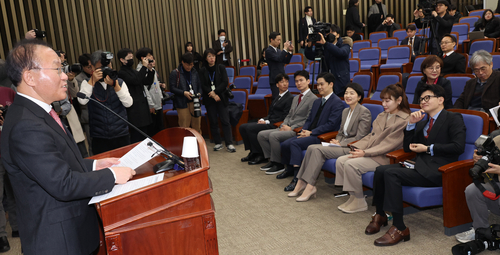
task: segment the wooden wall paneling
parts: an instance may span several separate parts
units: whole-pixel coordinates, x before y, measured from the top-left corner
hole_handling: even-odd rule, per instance
[[[18,11],[17,9],[16,11],[16,6],[20,7],[19,6],[19,5],[14,3],[14,0],[10,0],[11,11],[12,19],[12,23],[14,30],[13,28],[15,35],[15,40],[17,41],[24,37],[24,33],[21,37],[20,35],[22,29],[19,25],[18,23],[18,19],[20,19],[20,15],[17,15]],[[19,12],[23,12],[24,11],[23,9],[19,9]]]
[[[55,26],[53,26],[53,29],[57,35],[55,39],[58,43],[58,49],[68,53],[68,49],[66,49],[65,44],[65,38],[67,35],[67,33],[71,33],[71,31],[67,29],[63,31],[63,25],[61,19],[61,15],[67,16],[66,12],[60,10],[59,5],[59,0],[53,0],[52,5],[54,12],[52,13],[55,19]],[[72,63],[70,62],[68,61],[68,63]]]
[[[51,1],[45,1],[45,8],[46,12],[42,12],[47,15],[46,18],[48,22],[47,26],[45,30],[47,33],[47,40],[51,40],[48,42],[55,48],[53,49],[58,49],[57,47],[59,46],[57,42],[56,36],[54,23],[53,21],[52,12]],[[57,39],[61,36],[57,35]]]
[[[173,56],[173,58],[171,57],[167,59],[170,61],[166,62],[172,64],[176,67],[172,68],[168,69],[173,69],[178,66],[175,60],[181,59],[179,58],[178,49],[178,42],[179,38],[180,30],[175,28],[174,26],[178,23],[176,19],[177,19],[177,14],[179,11],[178,9],[174,8],[174,1],[169,1],[169,13],[174,15],[167,15],[170,17],[170,21],[168,22],[169,26],[169,33],[166,35],[170,38],[170,42],[171,52],[170,56]]]
[[[33,29],[35,25],[35,15],[33,15],[34,11],[33,10],[33,5],[31,0],[25,0],[23,1],[27,2],[28,8],[28,12],[26,16],[27,17],[29,17],[29,21],[27,26],[28,26],[26,30],[29,30]],[[24,31],[26,32],[28,31]]]
[[[64,50],[66,53],[66,58],[69,64],[77,63],[78,61],[79,52],[75,51],[75,46],[73,42],[73,37],[74,29],[72,29],[70,19],[71,14],[68,8],[67,1],[63,0],[57,4],[59,11],[63,17],[59,17],[59,21],[60,25],[59,29],[60,33],[64,35],[64,41],[67,42],[66,45],[63,45]]]
[[[5,33],[6,43],[8,48],[5,52],[4,56],[1,57],[4,59],[5,59],[6,55],[12,47],[12,42],[8,19],[6,6],[4,1],[0,1],[0,7],[2,11],[2,15],[3,19],[4,27],[2,30],[6,32]],[[3,50],[2,53],[4,52]]]
[[[253,61],[249,64],[256,65],[258,60],[259,59],[255,60],[254,55],[253,53],[252,55],[252,50],[255,43],[255,41],[251,35],[251,31],[252,31],[251,27],[252,21],[254,18],[254,12],[250,11],[245,11],[248,10],[252,10],[250,7],[250,1],[245,1],[244,4],[243,9],[244,11],[240,12],[245,15],[246,19],[245,21],[241,21],[245,23],[245,41],[248,41],[249,43],[245,49],[246,55],[245,55],[240,59],[247,59],[249,58]]]

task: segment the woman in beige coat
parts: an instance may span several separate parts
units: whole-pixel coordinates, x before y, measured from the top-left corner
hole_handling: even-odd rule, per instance
[[[344,191],[349,192],[350,196],[348,201],[338,207],[339,210],[348,213],[358,212],[367,210],[368,206],[363,195],[362,182],[362,174],[371,171],[375,171],[377,166],[389,164],[389,160],[385,154],[395,150],[401,149],[403,144],[403,131],[407,124],[409,119],[410,108],[404,90],[400,84],[394,84],[385,88],[381,93],[382,104],[384,108],[384,112],[380,113],[374,121],[372,125],[372,132],[360,140],[351,145],[350,155],[340,156],[336,162],[336,174],[335,185],[342,185]]]
[[[339,157],[349,153],[348,143],[361,139],[370,132],[371,122],[371,114],[369,110],[360,104],[362,102],[364,94],[363,88],[358,83],[351,83],[346,86],[344,97],[345,102],[349,107],[343,110],[342,115],[342,120],[338,134],[334,140],[333,138],[330,142],[334,147],[326,147],[320,144],[310,145],[307,149],[307,151],[297,176],[298,180],[294,190],[287,195],[290,197],[297,197],[303,189],[302,195],[295,200],[301,202],[307,201],[311,196],[315,196],[316,190],[315,184],[325,160]]]

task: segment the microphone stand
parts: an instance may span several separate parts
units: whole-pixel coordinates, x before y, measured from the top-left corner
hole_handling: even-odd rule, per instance
[[[163,154],[167,157],[165,162],[158,163],[154,168],[155,172],[161,172],[169,169],[163,169],[163,167],[169,165],[173,165],[171,162],[175,163],[184,169],[185,165],[181,158],[169,151],[159,143],[157,142],[151,137],[138,128],[134,125],[129,122],[124,118],[97,100],[90,98],[83,93],[78,92],[76,97],[83,99],[91,100],[109,111],[122,120],[141,134],[146,137],[153,141],[160,146],[162,150],[156,150],[160,153]],[[154,148],[153,144],[148,143],[148,146]],[[157,170],[160,169],[160,171]]]

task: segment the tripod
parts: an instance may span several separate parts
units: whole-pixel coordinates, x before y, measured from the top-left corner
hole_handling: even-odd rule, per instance
[[[427,38],[425,34],[424,33],[424,38],[421,40],[418,53],[417,55],[431,54],[431,50],[434,42],[438,45],[437,49],[438,51],[438,55],[442,54],[442,51],[440,47],[436,37],[437,35],[436,31],[435,26],[431,21],[432,17],[425,17],[422,23],[423,23],[422,29],[430,29],[430,33],[428,34],[432,35],[432,38]],[[429,50],[427,51],[425,50],[425,46],[429,41]]]

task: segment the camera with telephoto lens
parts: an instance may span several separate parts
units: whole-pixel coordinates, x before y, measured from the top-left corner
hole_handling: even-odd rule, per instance
[[[33,29],[33,30],[35,33],[36,38],[40,38],[39,39],[47,37],[46,36],[46,31],[42,31],[38,29]]]
[[[482,135],[475,141],[475,145],[477,149],[476,155],[484,156],[474,164],[474,165],[469,171],[469,173],[473,179],[478,179],[482,178],[482,174],[489,168],[488,163],[492,163],[496,164],[500,163],[500,151],[493,140],[491,136]]]
[[[424,15],[424,21],[427,21],[433,19],[432,12],[436,10],[437,3],[436,5],[437,0],[423,0],[425,1],[420,1],[422,2],[418,4],[418,7],[420,10],[421,8]]]
[[[452,255],[472,255],[477,254],[487,249],[492,251],[499,249],[500,239],[498,235],[500,231],[500,225],[496,224],[492,224],[489,228],[479,228],[475,230],[475,240],[465,243],[456,245],[452,247]]]
[[[191,97],[193,101],[193,105],[194,111],[193,117],[201,117],[201,105],[200,101],[201,93],[200,95],[199,93],[192,96]]]
[[[64,72],[67,73],[72,72],[76,74],[82,72],[83,70],[83,69],[80,63],[75,63],[77,64],[69,65],[64,66]]]
[[[5,119],[7,113],[8,107],[6,104],[5,106],[1,107],[0,106],[0,111],[2,111],[2,114],[1,112],[0,117],[3,117]]]
[[[114,57],[113,53],[109,52],[105,52],[101,53],[101,61],[102,67],[98,69],[101,69],[103,74],[103,78],[100,80],[98,81],[103,82],[105,77],[107,76],[114,81],[116,81],[118,78],[118,72],[115,70],[109,67],[108,66],[113,58]]]
[[[313,43],[317,42],[321,40],[321,36],[319,34],[321,33],[325,39],[326,41],[327,37],[327,34],[330,33],[331,27],[331,25],[332,24],[319,21],[315,24],[311,25],[308,26],[313,29],[313,33],[309,35],[308,41]]]
[[[232,84],[227,87],[225,92],[227,97],[230,99],[233,99],[234,97],[233,92],[232,94],[232,90],[236,88],[237,87],[233,84]]]

